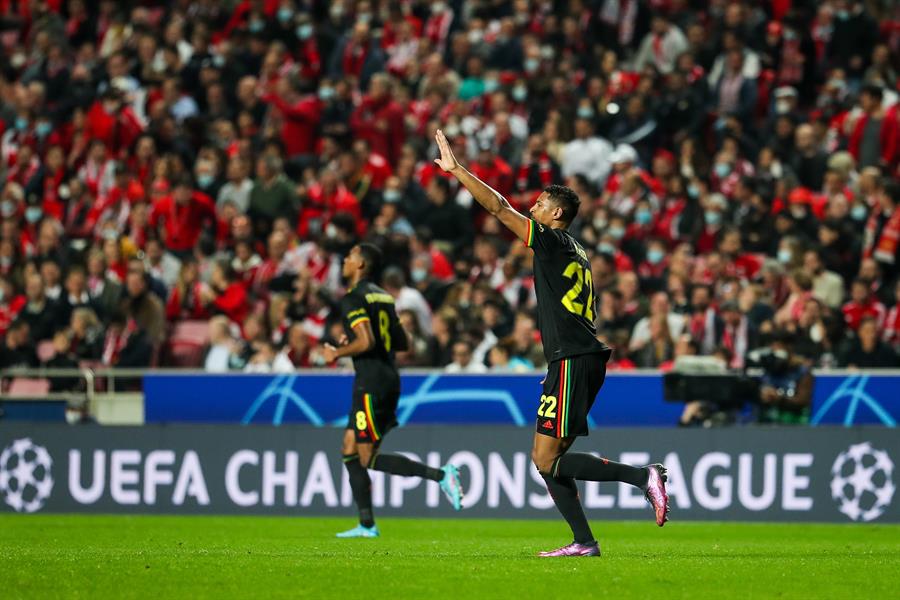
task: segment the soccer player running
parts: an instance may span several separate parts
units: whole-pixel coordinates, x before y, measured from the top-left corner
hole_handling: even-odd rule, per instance
[[[344,260],[342,272],[349,284],[349,290],[340,303],[345,335],[339,347],[325,344],[324,357],[330,363],[341,357],[352,356],[355,374],[352,403],[342,447],[343,460],[359,515],[359,525],[336,536],[343,538],[371,538],[380,536],[372,511],[371,482],[367,468],[397,475],[419,477],[439,482],[441,488],[455,509],[460,511],[463,494],[457,467],[448,463],[439,470],[397,454],[378,453],[378,448],[385,434],[396,425],[396,409],[400,394],[400,378],[394,359],[394,351],[405,351],[408,347],[408,339],[397,317],[392,296],[369,280],[377,272],[381,259],[381,251],[373,244],[361,243],[353,248]]]
[[[668,518],[668,497],[665,487],[666,469],[660,464],[638,467],[614,462],[585,453],[567,453],[576,437],[588,435],[587,416],[603,383],[611,350],[597,339],[593,323],[595,303],[590,264],[585,251],[567,230],[578,212],[580,201],[572,189],[552,184],[542,192],[530,210],[530,219],[513,209],[506,199],[460,165],[456,159],[443,132],[439,130],[435,135],[441,158],[435,160],[437,165],[457,178],[479,203],[534,251],[534,272],[538,311],[538,323],[548,367],[537,415],[532,458],[560,512],[572,529],[575,541],[558,549],[539,553],[542,557],[600,555],[600,548],[591,531],[579,499],[575,480],[624,482],[642,489],[655,512],[656,523],[662,527]]]

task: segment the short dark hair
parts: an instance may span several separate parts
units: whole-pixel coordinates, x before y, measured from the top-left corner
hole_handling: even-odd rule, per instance
[[[861,318],[857,330],[858,331],[864,324],[873,323],[877,326],[878,320],[874,316],[870,315],[866,315]]]
[[[185,173],[176,178],[174,187],[184,187],[188,188],[193,189],[194,185],[193,179],[191,175],[187,173]]]
[[[384,270],[382,280],[382,284],[385,288],[392,289],[400,289],[404,287],[406,279],[402,270],[396,266],[391,266]]]
[[[215,264],[222,272],[223,276],[229,283],[233,282],[237,278],[237,274],[234,268],[229,260],[225,259],[220,259],[215,262]]]
[[[364,242],[357,245],[365,265],[364,271],[366,275],[371,276],[378,272],[382,258],[382,252],[378,247],[370,243]]]
[[[860,95],[865,94],[870,95],[874,100],[881,101],[883,98],[883,90],[881,86],[873,83],[869,83],[862,86],[860,91]]]
[[[449,197],[451,192],[451,188],[450,181],[442,176],[436,176],[431,179],[437,186],[441,190],[445,197]]]
[[[561,185],[553,184],[546,187],[544,191],[552,201],[556,203],[563,211],[563,216],[562,220],[567,226],[571,224],[578,212],[580,207],[580,200],[575,192],[571,188]]]

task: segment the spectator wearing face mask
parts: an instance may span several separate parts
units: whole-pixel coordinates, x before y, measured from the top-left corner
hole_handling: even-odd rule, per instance
[[[659,289],[662,284],[662,278],[668,267],[668,262],[666,249],[664,243],[658,239],[650,239],[647,245],[647,249],[644,259],[638,266],[638,274],[642,281],[642,288],[647,289]]]
[[[725,212],[727,208],[727,201],[723,195],[719,194],[711,194],[700,200],[703,207],[704,226],[696,243],[696,249],[698,253],[703,254],[708,253],[716,247],[716,243],[725,222]]]

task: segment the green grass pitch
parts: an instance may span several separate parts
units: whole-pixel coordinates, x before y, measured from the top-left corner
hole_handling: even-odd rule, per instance
[[[551,599],[572,597],[646,598],[893,598],[900,580],[900,526],[741,524],[671,522],[660,530],[651,522],[592,522],[603,548],[603,558],[538,559],[534,553],[569,541],[563,521],[439,520],[383,518],[379,523],[383,537],[376,540],[336,540],[332,534],[355,523],[349,518],[106,516],[0,515],[0,598],[26,598],[193,598],[484,598]]]

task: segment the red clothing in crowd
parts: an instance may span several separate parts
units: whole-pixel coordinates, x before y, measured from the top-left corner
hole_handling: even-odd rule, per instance
[[[198,281],[193,284],[188,291],[189,298],[183,298],[181,291],[178,286],[175,286],[170,294],[166,307],[166,317],[168,321],[183,320],[204,320],[210,318],[210,313],[208,309],[201,301],[201,289],[203,284]]]
[[[361,44],[351,38],[344,47],[341,62],[341,69],[344,76],[351,76],[358,79],[361,77],[362,71],[369,53],[369,47],[367,41]]]
[[[89,111],[86,117],[85,135],[87,140],[99,139],[103,141],[107,148],[114,155],[130,150],[143,129],[142,125],[130,107],[126,105],[121,108],[118,115],[112,115],[106,112],[101,101],[96,101]]]
[[[423,188],[427,188],[428,185],[433,177],[437,176],[442,177],[451,181],[451,189],[455,189],[456,180],[453,175],[441,169],[431,162],[428,162],[418,168],[416,175],[417,181]]]
[[[890,344],[900,344],[900,302],[899,302],[889,310],[883,324],[883,337],[884,341]]]
[[[401,105],[389,97],[377,99],[367,95],[358,107],[353,112],[350,119],[350,126],[355,136],[366,140],[371,150],[385,157],[392,166],[397,164],[405,137],[404,111]]]
[[[316,133],[321,116],[321,102],[316,96],[310,95],[303,96],[295,103],[289,104],[276,94],[268,94],[263,99],[274,106],[281,113],[283,121],[281,132],[281,138],[288,157],[314,153],[316,145]]]
[[[742,280],[753,280],[763,265],[763,258],[754,254],[744,254],[737,257],[732,261],[727,262],[725,266],[724,273],[729,276],[737,277]]]
[[[150,224],[155,228],[161,225],[164,229],[163,240],[166,247],[170,250],[182,252],[189,251],[194,248],[204,226],[215,223],[215,205],[211,198],[205,194],[194,191],[188,204],[182,205],[176,202],[171,195],[163,197],[153,206],[150,217]]]
[[[370,186],[374,189],[379,190],[383,189],[385,182],[393,173],[391,167],[384,156],[374,152],[370,152],[363,170],[364,174],[370,177]]]
[[[721,226],[716,226],[712,227],[704,225],[695,245],[695,249],[698,255],[704,255],[710,253],[717,247],[718,237],[721,231]]]
[[[451,279],[454,275],[453,267],[446,255],[438,249],[434,247],[429,248],[429,253],[431,260],[431,273],[436,279],[443,280]]]
[[[345,212],[351,214],[357,223],[357,232],[361,235],[366,231],[366,224],[362,218],[360,206],[358,200],[343,184],[339,184],[329,193],[317,182],[308,189],[308,201],[304,202],[300,212],[297,230],[298,237],[308,240],[310,220],[318,220],[323,230],[327,224],[338,212]]]
[[[880,326],[885,316],[886,311],[884,305],[873,299],[871,299],[866,302],[862,303],[851,301],[845,304],[842,308],[843,315],[846,323],[849,328],[856,331],[864,317],[874,317]]]
[[[898,158],[898,149],[900,149],[900,122],[898,122],[897,105],[893,105],[885,111],[881,126],[880,133],[881,159],[887,166],[892,166]],[[855,159],[859,160],[861,142],[869,117],[864,113],[856,122],[849,138],[848,149]]]
[[[524,159],[518,170],[515,181],[516,191],[520,193],[524,193],[530,191],[542,190],[553,183],[553,164],[551,159],[546,152],[542,152],[537,158],[530,161]],[[540,185],[533,189],[529,189],[529,182],[533,180],[531,179],[532,172],[535,176]]]
[[[608,362],[606,367],[607,371],[628,371],[635,370],[637,367],[635,363],[626,357],[616,358],[616,352],[613,353],[613,358]]]
[[[221,32],[213,36],[213,42],[216,43],[223,39],[230,37],[233,30],[237,29],[247,24],[248,17],[253,9],[253,5],[260,3],[249,0],[242,0],[235,5],[231,16]],[[279,0],[262,0],[262,13],[268,17],[273,17],[278,9]]]
[[[60,219],[61,217],[63,205],[60,201],[58,190],[60,186],[64,183],[67,171],[63,168],[59,168],[54,173],[46,172],[43,179],[43,199],[45,206],[45,213],[51,213],[50,205],[58,205],[59,213],[52,213],[55,218]]]
[[[888,264],[894,264],[900,242],[900,207],[896,207],[885,223],[876,239],[878,223],[883,210],[879,205],[870,215],[865,228],[863,246],[863,257],[867,258],[872,257],[881,262]]]
[[[658,217],[653,230],[653,235],[662,239],[670,243],[673,243],[680,238],[677,229],[679,223],[680,217],[687,203],[683,197],[671,198],[666,199],[659,212]]]
[[[444,49],[454,17],[452,9],[448,8],[440,12],[431,14],[425,23],[424,36],[431,42],[432,46],[438,49]]]
[[[4,335],[10,325],[22,309],[27,303],[27,298],[23,295],[19,295],[12,298],[6,303],[0,303],[0,335]]]
[[[117,186],[110,189],[106,195],[98,200],[94,205],[88,215],[88,221],[93,224],[97,223],[102,215],[107,212],[112,213],[118,212],[122,201],[132,204],[144,198],[144,187],[136,180],[132,179],[126,185],[124,189]]]
[[[381,44],[382,48],[387,49],[395,45],[397,41],[398,25],[389,20],[384,23],[381,39]],[[414,15],[410,14],[402,16],[404,20],[412,26],[413,37],[420,38],[422,31],[422,21]]]
[[[18,155],[15,164],[10,167],[6,173],[6,180],[16,182],[24,187],[36,175],[40,168],[40,162],[37,156],[33,155],[27,163],[24,162],[24,155]]]
[[[300,75],[305,78],[310,80],[317,81],[320,77],[322,68],[320,51],[315,37],[300,42],[296,55],[300,70]]]
[[[662,183],[645,170],[634,166],[628,174],[637,173],[642,181],[652,193],[660,197],[664,196],[666,190]],[[623,180],[623,174],[619,172],[613,172],[607,180],[604,190],[610,194],[613,194],[619,190]]]
[[[617,248],[614,255],[614,262],[616,271],[620,273],[625,272],[633,271],[634,267],[633,262],[629,256]]]
[[[246,287],[240,282],[233,282],[220,294],[213,300],[213,306],[234,322],[239,323],[243,323],[250,309]]]
[[[664,257],[661,261],[655,264],[647,260],[642,261],[638,266],[636,273],[640,279],[661,279],[665,274],[668,267],[668,260]]]
[[[469,167],[470,171],[490,186],[505,196],[508,196],[512,192],[513,176],[512,169],[508,163],[498,156],[494,156],[490,164],[486,165],[479,161],[472,162]]]

